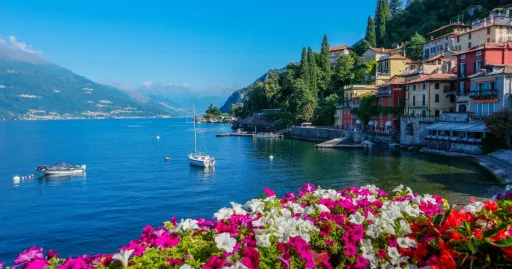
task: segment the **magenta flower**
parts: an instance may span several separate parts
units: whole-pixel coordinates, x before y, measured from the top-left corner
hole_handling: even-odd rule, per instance
[[[172,266],[176,265],[181,265],[183,263],[183,259],[178,259],[171,258],[167,259],[167,261],[171,266],[171,268],[173,268]]]
[[[312,184],[308,183],[304,185],[305,186],[300,187],[299,192],[299,196],[303,196],[308,193],[311,192],[313,192],[315,190],[315,186]]]
[[[5,263],[6,262],[1,262],[0,265],[0,269],[3,269],[3,267]]]
[[[343,250],[345,254],[349,257],[353,257],[356,256],[357,251],[357,247],[353,244],[346,244],[344,250]]]
[[[146,250],[147,246],[142,246],[139,244],[133,241],[130,241],[128,246],[122,247],[121,250],[133,250],[135,251],[131,254],[137,256],[141,256],[144,252]]]
[[[285,252],[282,256],[278,256],[277,259],[281,261],[281,265],[283,269],[286,269],[290,267],[290,257],[289,253]]]
[[[88,269],[93,267],[88,266],[85,262],[81,257],[76,257],[78,258],[74,259],[71,257],[69,257],[66,262],[62,265],[57,267],[56,269]]]
[[[266,186],[264,190],[265,194],[269,197],[271,197],[275,196],[275,192],[269,188],[267,187]]]
[[[369,264],[368,260],[361,256],[358,256],[353,264],[355,269],[363,269],[367,268],[368,264]]]
[[[386,259],[387,255],[387,253],[385,249],[379,249],[377,252],[377,257],[380,259]]]
[[[323,267],[323,268],[328,269],[334,269],[332,265],[330,263],[328,259],[324,259],[322,263]]]
[[[242,256],[243,254],[243,259],[241,262],[242,264],[250,269],[257,269],[261,266],[259,261],[260,257],[259,253],[256,248],[252,247],[246,247],[243,251]]]
[[[217,256],[212,256],[205,264],[203,267],[203,269],[220,269],[224,267],[225,261],[221,258]]]
[[[13,265],[13,269],[14,269],[20,266],[25,265],[35,260],[41,259],[44,260],[44,257],[42,251],[44,250],[41,248],[37,248],[34,246],[29,249],[21,253],[15,261]]]
[[[56,252],[52,250],[50,250],[49,252],[48,250],[46,257],[47,255],[47,259],[58,258],[59,252]]]

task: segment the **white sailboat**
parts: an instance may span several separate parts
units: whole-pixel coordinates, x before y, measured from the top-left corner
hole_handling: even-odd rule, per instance
[[[194,138],[194,152],[189,154],[188,156],[189,160],[191,166],[195,166],[209,168],[213,168],[216,162],[214,158],[204,153],[201,153],[197,152],[197,137],[196,126],[195,113],[194,106],[193,106]]]

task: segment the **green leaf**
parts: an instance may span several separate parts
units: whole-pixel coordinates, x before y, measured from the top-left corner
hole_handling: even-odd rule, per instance
[[[436,214],[438,215],[434,216],[433,221],[435,225],[440,225],[442,221],[444,218],[444,214]]]
[[[496,228],[492,229],[485,231],[482,233],[482,237],[485,238],[491,237],[498,233],[501,229],[502,228]]]
[[[512,247],[512,237],[510,238],[509,238],[502,240],[493,242],[493,245],[501,247]]]

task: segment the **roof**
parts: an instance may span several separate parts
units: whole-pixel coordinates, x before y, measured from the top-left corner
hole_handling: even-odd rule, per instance
[[[384,53],[389,53],[394,49],[378,48],[370,47],[369,50],[371,50],[375,52]]]
[[[488,28],[494,26],[499,26],[512,27],[512,25],[502,23],[494,22],[490,24],[489,24],[486,26],[480,27],[475,29],[471,29],[467,31],[465,31],[455,35],[456,36],[458,36],[470,33],[476,31]]]
[[[452,24],[445,25],[432,31],[426,34],[429,35],[433,33],[437,32],[452,26],[471,27],[469,26],[471,25],[467,25],[463,23],[458,22],[454,23],[450,23]]]
[[[399,59],[408,60],[405,56],[397,54],[395,54],[390,56],[389,55],[388,59]]]
[[[505,74],[512,74],[512,65],[494,65],[495,69],[492,71],[491,72],[481,71],[470,76],[468,77],[471,78],[476,78],[490,76]]]
[[[437,55],[432,57],[426,60],[426,62],[430,62],[438,60],[444,61],[445,62],[456,61],[457,59],[453,57],[445,57],[440,54]]]
[[[388,81],[379,85],[378,87],[384,86],[397,85],[401,85],[405,84],[405,77],[395,75]]]
[[[439,122],[426,127],[425,129],[428,130],[434,130],[451,131],[449,130],[456,131],[479,132],[485,132],[486,129],[485,122],[481,121],[477,121],[473,122],[464,123],[446,122]]]
[[[407,64],[419,64],[422,62],[414,60],[410,59],[407,58],[406,61]]]
[[[351,50],[351,47],[350,47],[346,45],[341,45],[339,46],[333,46],[329,47],[329,51],[336,51],[347,50],[345,49]]]
[[[482,45],[476,46],[463,51],[457,52],[453,52],[454,55],[458,55],[465,54],[471,52],[480,50],[485,49],[501,49],[505,47],[511,48],[512,43],[496,42],[486,42]]]
[[[428,75],[423,75],[418,78],[413,80],[407,83],[417,83],[427,81],[453,81],[455,80],[457,76],[454,74],[432,74]]]

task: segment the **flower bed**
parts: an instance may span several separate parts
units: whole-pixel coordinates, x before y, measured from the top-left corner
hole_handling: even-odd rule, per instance
[[[288,193],[281,199],[277,198],[272,190],[265,188],[266,197],[250,200],[244,205],[231,202],[231,207],[220,209],[212,220],[198,219],[186,219],[178,223],[175,218],[156,229],[150,226],[144,227],[141,237],[120,248],[117,254],[86,255],[66,258],[58,257],[58,253],[50,251],[43,255],[43,248],[33,247],[21,253],[14,263],[13,268],[31,269],[48,268],[68,269],[97,268],[201,268],[205,269],[224,268],[353,268],[512,268],[512,193],[509,186],[504,194],[497,195],[494,200],[483,202],[473,201],[462,210],[451,209],[448,203],[439,196],[414,194],[408,187],[398,186],[391,195],[373,186],[355,187],[338,190],[315,189],[314,185],[306,184],[297,193]]]

